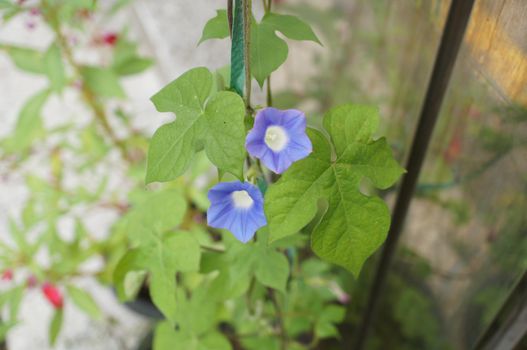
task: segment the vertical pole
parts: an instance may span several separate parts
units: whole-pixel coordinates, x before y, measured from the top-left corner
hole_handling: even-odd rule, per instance
[[[234,9],[232,29],[231,52],[231,88],[243,97],[244,93],[245,67],[244,46],[244,32],[243,9],[243,5],[242,0],[234,0]]]
[[[431,76],[410,151],[410,155],[406,166],[407,172],[403,179],[397,198],[392,218],[392,222],[388,236],[383,248],[367,303],[363,313],[353,350],[362,350],[366,343],[379,301],[393,257],[415,189],[426,153],[453,69],[470,16],[471,11],[475,0],[452,0]]]

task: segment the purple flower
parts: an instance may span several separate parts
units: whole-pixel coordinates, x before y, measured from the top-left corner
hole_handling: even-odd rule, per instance
[[[232,232],[237,239],[244,243],[248,242],[254,235],[256,231],[267,223],[263,208],[263,198],[259,189],[255,186],[246,182],[235,181],[219,183],[208,192],[208,197],[211,203],[207,213],[207,221],[209,226],[217,228],[222,228],[227,229]]]
[[[258,158],[272,171],[279,174],[283,172],[294,162],[304,158],[312,152],[312,145],[310,140],[306,134],[306,119],[304,113],[296,109],[282,110],[269,107],[264,109],[257,113],[253,129],[248,134],[246,140],[246,148],[251,156]]]

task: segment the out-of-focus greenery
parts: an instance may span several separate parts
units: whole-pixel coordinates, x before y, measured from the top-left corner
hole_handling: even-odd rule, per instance
[[[31,18],[27,30],[31,31],[35,25],[45,26],[53,38],[45,50],[40,50],[7,42],[0,42],[0,52],[8,56],[16,68],[25,73],[47,78],[48,86],[29,98],[21,108],[12,133],[0,141],[0,162],[9,172],[2,175],[7,180],[24,179],[28,195],[21,212],[10,212],[9,225],[3,237],[10,236],[0,244],[0,258],[4,279],[0,303],[9,313],[3,313],[1,339],[5,337],[9,329],[18,323],[18,308],[27,290],[47,284],[58,294],[57,300],[47,295],[56,311],[49,325],[51,344],[56,340],[62,326],[62,297],[95,319],[106,318],[90,294],[74,285],[76,279],[86,276],[94,276],[104,283],[110,282],[114,261],[127,250],[128,239],[119,229],[119,219],[108,235],[98,231],[100,227],[90,227],[90,215],[99,210],[107,211],[117,218],[129,210],[128,191],[142,184],[142,174],[137,170],[143,168],[147,140],[139,130],[135,130],[128,115],[119,108],[110,107],[110,102],[122,104],[126,101],[126,95],[121,85],[121,78],[142,72],[152,66],[152,60],[139,54],[137,45],[128,38],[126,30],[116,32],[106,29],[107,23],[128,1],[118,1],[112,8],[100,8],[95,1],[71,1],[44,0],[40,1],[0,1],[0,13],[4,26],[16,18]],[[77,115],[61,115],[62,124],[47,128],[45,109],[48,103],[70,101],[66,95],[75,97],[71,103],[84,105],[80,110],[91,118],[87,120]],[[110,58],[109,63],[100,58],[100,64],[86,63],[75,53],[79,50],[90,50],[99,56]],[[108,169],[119,169],[117,175],[111,173]]]

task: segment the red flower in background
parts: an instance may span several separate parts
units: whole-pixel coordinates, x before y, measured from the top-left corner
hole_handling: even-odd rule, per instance
[[[50,283],[44,283],[42,287],[42,291],[48,301],[52,304],[54,308],[59,309],[63,308],[63,298],[62,294],[58,288],[52,284]]]
[[[13,271],[10,269],[6,269],[2,274],[2,275],[1,279],[7,281],[11,281],[13,278]]]
[[[114,46],[116,43],[118,39],[118,37],[117,33],[110,32],[104,34],[101,39],[102,43],[103,43],[110,46]]]

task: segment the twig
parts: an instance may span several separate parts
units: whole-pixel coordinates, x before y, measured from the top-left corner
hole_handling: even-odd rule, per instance
[[[229,34],[232,39],[233,16],[233,0],[227,0],[227,14],[229,29]]]

